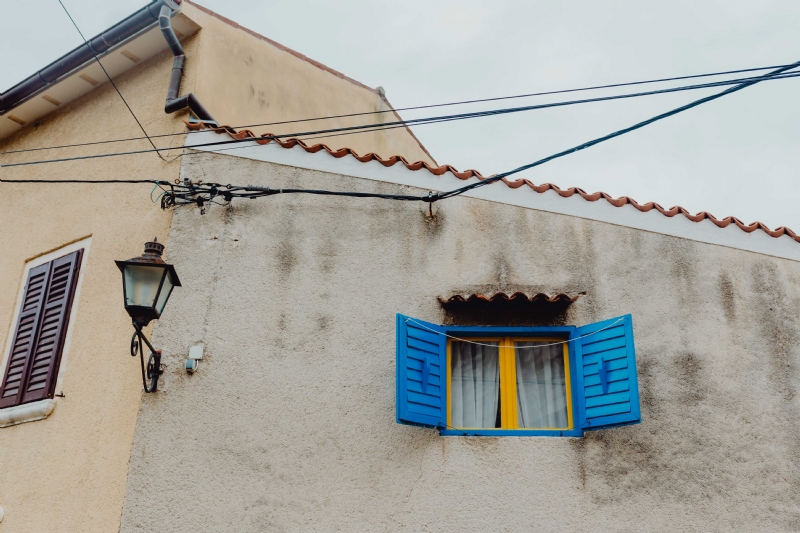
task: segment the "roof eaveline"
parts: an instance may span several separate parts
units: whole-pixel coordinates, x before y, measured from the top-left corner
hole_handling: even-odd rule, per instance
[[[616,208],[629,204],[644,213],[655,209],[664,216],[673,217],[679,214],[694,222],[709,220],[719,227],[724,228],[733,223],[743,231],[750,233],[760,230],[775,238],[787,235],[799,243],[800,237],[790,229],[782,226],[772,230],[761,222],[746,224],[737,218],[731,216],[720,219],[705,211],[693,215],[680,205],[666,209],[657,203],[649,202],[642,204],[627,196],[615,198],[603,192],[588,193],[582,189],[575,187],[563,189],[554,184],[548,183],[537,185],[527,179],[511,180],[504,178],[501,181],[514,190],[526,185],[539,194],[552,190],[560,196],[567,198],[577,194],[587,201],[593,202],[603,199]],[[247,129],[237,131],[228,125],[210,129],[219,134],[227,133],[234,140],[251,139],[262,146],[276,141],[282,148],[290,149],[299,146],[308,153],[316,153],[323,150],[335,158],[341,158],[350,155],[364,164],[374,160],[388,168],[400,162],[409,170],[418,171],[424,168],[437,177],[449,172],[460,180],[467,180],[473,177],[483,180],[489,178],[474,170],[459,171],[450,165],[433,166],[423,161],[411,163],[401,156],[395,155],[385,159],[374,153],[360,155],[350,148],[332,149],[326,145],[318,143],[310,145],[299,139],[277,140],[270,133],[259,136]],[[205,125],[194,123],[186,123],[191,130],[202,129]]]

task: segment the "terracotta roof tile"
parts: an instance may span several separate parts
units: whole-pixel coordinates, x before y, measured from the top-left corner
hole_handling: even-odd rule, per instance
[[[588,193],[582,189],[575,187],[563,189],[554,184],[546,183],[537,185],[527,179],[509,180],[503,177],[502,181],[508,187],[515,189],[525,186],[538,193],[544,193],[551,190],[566,198],[578,194],[586,201],[595,202],[601,199],[616,207],[622,207],[629,204],[641,212],[647,212],[655,209],[664,216],[673,217],[679,214],[694,222],[700,222],[707,219],[722,229],[732,224],[748,233],[760,230],[775,238],[787,235],[799,243],[800,236],[788,228],[782,226],[773,230],[760,222],[746,224],[735,217],[717,218],[704,210],[694,215],[679,205],[667,209],[655,202],[639,203],[635,200],[626,196],[615,198],[604,192]],[[374,153],[360,155],[349,148],[334,150],[323,144],[309,145],[299,139],[274,140],[269,138],[271,134],[258,136],[249,130],[237,131],[228,125],[211,129],[220,134],[227,133],[231,138],[239,140],[250,138],[259,144],[266,144],[276,141],[281,147],[289,149],[300,145],[307,153],[315,153],[324,150],[333,157],[341,158],[349,155],[364,163],[372,161],[377,161],[386,167],[390,167],[400,162],[409,170],[416,171],[424,168],[433,175],[439,176],[449,172],[463,181],[475,177],[481,180],[488,178],[475,170],[460,171],[449,165],[434,166],[422,161],[410,162],[398,154],[385,159]],[[203,128],[202,124],[186,123],[189,129],[196,130]]]
[[[532,293],[516,292],[510,295],[503,292],[497,292],[493,294],[483,294],[457,293],[444,297],[438,297],[439,302],[443,304],[458,303],[465,303],[477,301],[484,301],[488,302],[501,301],[514,301],[543,302],[554,303],[558,302],[567,303],[573,303],[581,296],[585,295],[585,292],[576,293],[572,294],[560,293],[550,295],[545,293]]]

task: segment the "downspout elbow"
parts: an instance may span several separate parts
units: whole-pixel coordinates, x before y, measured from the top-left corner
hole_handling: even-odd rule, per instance
[[[185,53],[171,25],[172,9],[167,5],[163,5],[159,14],[159,27],[170,49],[175,57],[173,63],[165,105],[165,112],[169,114],[187,108],[199,119],[204,122],[218,125],[213,117],[192,93],[181,97],[178,96],[186,59]]]

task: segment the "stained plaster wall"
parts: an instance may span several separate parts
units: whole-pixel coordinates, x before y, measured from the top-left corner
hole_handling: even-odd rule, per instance
[[[0,198],[0,245],[0,348],[6,345],[26,261],[84,237],[91,236],[91,251],[83,265],[85,274],[69,350],[65,355],[61,383],[65,398],[56,398],[56,408],[48,419],[0,429],[0,505],[5,511],[0,532],[55,531],[115,532],[119,525],[130,451],[141,392],[137,361],[127,357],[131,326],[122,309],[119,273],[111,261],[140,254],[143,242],[155,236],[167,244],[171,212],[163,212],[148,199],[149,185],[39,185],[3,183]],[[385,109],[386,105],[376,92],[351,83],[277,48],[185,2],[182,11],[204,28],[182,42],[188,56],[180,93],[194,92],[219,121],[234,125],[353,111]],[[107,83],[0,142],[1,151],[141,136],[141,131],[112,87]],[[180,161],[165,163],[155,153],[2,169],[2,179],[158,179],[170,182],[178,177]],[[182,133],[187,112],[167,115],[162,111],[172,64],[172,55],[166,51],[114,80],[149,134]],[[381,134],[361,134],[353,145],[361,151],[405,155],[411,159],[432,161],[405,129]],[[152,148],[145,139],[132,142],[3,155],[2,163],[27,161]],[[182,146],[184,136],[156,138],[157,146]],[[322,122],[316,126],[337,127],[345,122]],[[180,152],[164,153],[169,161]]]
[[[12,339],[9,335],[27,260],[91,235],[91,247],[83,262],[81,293],[74,307],[74,321],[69,348],[63,357],[59,389],[54,412],[46,419],[0,429],[0,505],[5,511],[0,532],[103,532],[118,531],[129,458],[141,393],[138,362],[128,355],[132,327],[122,308],[121,277],[113,261],[141,254],[144,242],[156,236],[166,244],[172,212],[164,212],[147,197],[153,185],[19,184],[1,183],[0,188],[0,343],[3,355]],[[0,151],[5,151],[140,136],[141,131],[113,88],[107,83],[0,142]],[[171,181],[178,177],[180,161],[165,163],[155,153],[6,168],[1,169],[1,179],[156,179]],[[173,56],[164,52],[114,80],[148,133],[154,135],[184,131],[185,114],[165,115],[162,109]],[[8,163],[150,148],[146,140],[125,143],[1,155],[0,161]],[[196,71],[190,60],[184,81],[185,90],[192,91]],[[184,136],[161,138],[158,145],[182,145]],[[196,53],[197,41],[193,37],[183,43],[189,55]]]
[[[162,392],[144,398],[134,440],[121,531],[532,531],[793,531],[800,530],[798,356],[800,296],[800,263],[595,221],[463,197],[439,203],[431,220],[424,205],[379,200],[285,195],[212,208],[202,217],[196,209],[181,209],[173,217],[170,252],[183,281],[154,334],[168,367]],[[627,313],[633,314],[643,419],[640,425],[587,433],[585,438],[486,438],[440,437],[436,431],[395,424],[395,312],[434,322],[588,323]],[[183,176],[248,175],[250,181],[275,187],[317,187],[390,193],[417,191],[408,187],[220,155],[184,160]],[[436,296],[476,288],[483,290],[588,291],[564,313],[502,316],[445,313]],[[190,345],[203,343],[206,356],[193,376],[182,369]]]

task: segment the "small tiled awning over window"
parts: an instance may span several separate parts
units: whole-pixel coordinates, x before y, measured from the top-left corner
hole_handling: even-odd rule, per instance
[[[574,302],[581,296],[585,295],[585,292],[576,292],[572,293],[556,292],[550,293],[538,292],[534,293],[518,292],[508,293],[500,291],[493,293],[483,293],[457,292],[438,297],[439,302],[443,305],[447,305],[483,302],[520,302],[548,304],[556,304],[567,305]]]
[[[584,296],[586,292],[550,291],[536,289],[527,291],[516,286],[503,291],[479,289],[456,291],[437,297],[444,312],[448,323],[463,325],[507,325],[516,326],[554,324],[560,323],[564,318],[564,313],[579,297]]]

